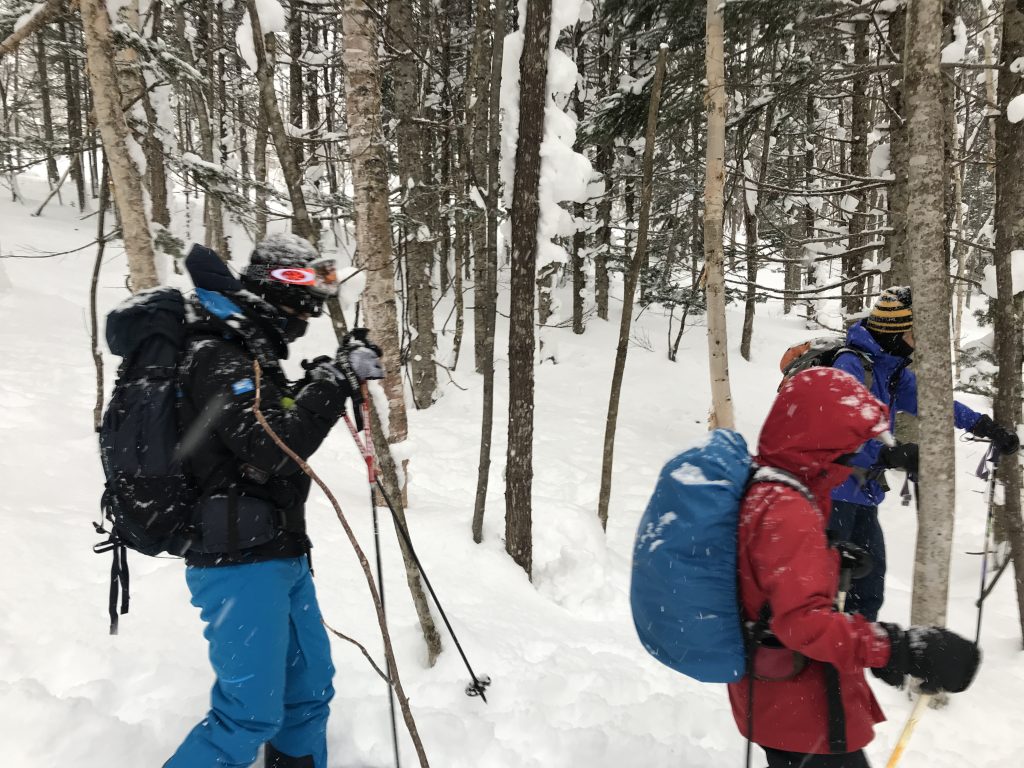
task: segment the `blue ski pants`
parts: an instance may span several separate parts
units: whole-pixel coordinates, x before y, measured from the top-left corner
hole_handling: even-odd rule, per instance
[[[255,762],[260,746],[269,741],[283,755],[298,757],[311,756],[315,768],[327,767],[326,728],[334,669],[307,559],[303,557],[220,567],[187,567],[186,579],[194,605],[200,609],[216,680],[211,693],[211,708],[205,718],[195,726],[164,768],[245,768]]]
[[[884,588],[886,569],[886,554],[883,533],[878,517],[878,508],[841,501],[833,501],[828,528],[840,541],[846,541],[865,549],[873,559],[873,568],[865,577],[853,580],[845,605],[845,610],[850,613],[859,613],[872,622],[876,621],[884,599]]]

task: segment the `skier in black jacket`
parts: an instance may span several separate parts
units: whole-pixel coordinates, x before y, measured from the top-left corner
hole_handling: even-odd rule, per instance
[[[326,727],[334,670],[309,567],[310,542],[306,534],[305,507],[311,481],[257,421],[252,409],[256,388],[253,361],[261,363],[260,409],[278,436],[304,460],[314,452],[343,413],[346,398],[357,396],[361,381],[383,376],[377,347],[354,339],[342,346],[334,358],[320,357],[299,385],[291,386],[279,366],[289,344],[304,333],[309,319],[321,314],[324,299],[337,289],[332,263],[320,261],[310,243],[294,235],[273,235],[258,244],[240,282],[230,275],[213,251],[194,245],[186,263],[197,287],[181,381],[181,411],[186,467],[200,492],[194,520],[197,536],[186,556],[186,580],[195,606],[200,608],[216,678],[208,714],[188,735],[164,768],[249,767],[264,743],[267,768],[327,768]]]

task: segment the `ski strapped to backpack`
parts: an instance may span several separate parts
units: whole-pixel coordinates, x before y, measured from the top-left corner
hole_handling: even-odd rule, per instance
[[[750,638],[760,641],[766,634],[769,616],[764,614],[745,631],[738,593],[737,535],[741,502],[750,485],[764,482],[781,483],[793,488],[813,502],[810,492],[794,476],[775,468],[759,468],[753,463],[743,437],[733,430],[715,429],[703,443],[676,456],[664,466],[639,526],[634,546],[630,600],[634,622],[640,640],[651,655],[673,669],[702,682],[726,683],[740,680],[749,669]]]
[[[97,532],[110,537],[93,548],[97,553],[113,552],[109,608],[111,634],[117,634],[119,613],[129,612],[129,581],[127,563],[127,548],[151,556],[167,553],[180,556],[188,549],[192,536],[189,524],[197,495],[181,465],[178,415],[179,365],[186,338],[186,313],[184,297],[177,289],[161,287],[135,294],[108,314],[105,338],[112,352],[123,358],[99,431],[100,454],[106,480],[100,507],[110,529],[102,522],[93,524]]]
[[[783,375],[783,381],[800,372],[813,367],[831,367],[840,354],[849,353],[857,355],[861,359],[864,369],[864,386],[870,390],[872,386],[873,372],[873,360],[869,354],[853,347],[847,346],[845,337],[837,335],[817,337],[789,347],[780,360],[780,370]]]

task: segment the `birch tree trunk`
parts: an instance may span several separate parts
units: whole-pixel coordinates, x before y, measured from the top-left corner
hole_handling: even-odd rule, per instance
[[[908,164],[907,244],[914,299],[920,457],[919,525],[915,561],[911,622],[915,624],[945,624],[954,506],[955,473],[949,470],[954,460],[953,430],[949,427],[953,404],[950,353],[948,266],[946,262],[943,137],[944,125],[940,55],[942,36],[942,0],[911,0],[907,12],[906,46],[904,57],[904,77],[909,155]]]
[[[374,340],[381,347],[386,376],[381,384],[388,406],[386,414],[379,414],[382,424],[380,447],[388,446],[380,460],[383,479],[398,515],[404,524],[404,502],[406,490],[398,479],[398,471],[391,454],[391,447],[405,442],[409,433],[403,392],[394,275],[393,250],[389,217],[387,154],[382,131],[380,73],[377,55],[377,27],[375,18],[363,0],[348,0],[344,5],[342,23],[344,42],[345,85],[348,131],[353,168],[353,182],[357,248],[356,266],[366,271],[367,281],[361,302],[364,312],[364,324],[372,330]],[[408,580],[426,644],[431,666],[441,650],[440,640],[433,622],[414,562],[402,541],[402,548]]]
[[[520,79],[519,120],[511,214],[511,300],[509,334],[509,416],[506,473],[506,550],[532,579],[532,478],[535,338],[534,321],[536,262],[538,246],[540,151],[543,133],[552,0],[526,0],[526,19],[521,21],[525,36],[519,67]]]
[[[723,228],[724,203],[726,98],[724,64],[724,26],[721,6],[710,1],[707,5],[706,26],[706,77],[708,84],[705,100],[708,113],[708,126],[705,189],[704,246],[706,269],[707,333],[709,352],[712,402],[708,428],[733,428],[734,419],[728,368],[728,350],[725,305]]]
[[[994,403],[994,419],[1001,425],[1018,425],[1021,421],[1021,326],[1024,295],[1013,296],[1013,290],[1022,288],[1012,285],[1011,251],[1024,245],[1024,222],[1019,214],[1024,208],[1024,123],[1009,123],[1004,114],[994,118],[997,150],[996,167],[995,257],[997,291],[995,306],[995,345],[999,369],[996,380],[997,394]],[[998,510],[1002,528],[1010,538],[1022,635],[1024,639],[1024,525],[1022,521],[1021,498],[1022,482],[1020,461],[1008,456],[999,466],[1000,479],[1004,482],[1004,503]],[[1003,12],[1003,31],[1000,62],[1006,68],[1024,54],[1024,4],[1019,0],[1006,0]],[[1004,108],[1019,90],[1019,79],[1004,72],[999,79],[999,104]]]
[[[110,20],[105,4],[99,0],[81,0],[80,7],[86,46],[86,53],[94,110],[110,171],[115,201],[119,215],[130,274],[129,283],[133,292],[155,287],[158,283],[152,239],[146,217],[142,184],[139,170],[130,156],[127,143],[129,139],[125,115],[121,106],[121,95],[118,85],[111,39]]]
[[[667,46],[662,43],[656,65],[647,118],[642,166],[642,186],[636,250],[628,269],[623,294],[623,305],[604,436],[601,484],[598,503],[598,515],[603,530],[607,530],[607,523],[610,498],[615,436],[621,389],[628,347],[634,297],[641,269],[646,262],[651,200],[653,189],[653,161],[658,114],[667,58]]]

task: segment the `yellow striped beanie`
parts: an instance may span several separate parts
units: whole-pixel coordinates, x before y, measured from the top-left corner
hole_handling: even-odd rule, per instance
[[[900,334],[913,329],[912,299],[911,288],[906,286],[888,288],[882,292],[872,309],[870,314],[865,323],[868,329],[877,333]]]

